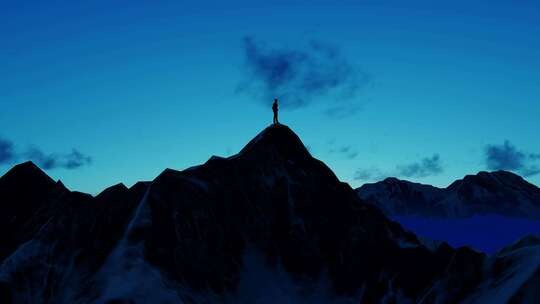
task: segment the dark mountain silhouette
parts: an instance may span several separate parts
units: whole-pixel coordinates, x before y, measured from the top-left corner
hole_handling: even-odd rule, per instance
[[[411,215],[445,217],[467,217],[475,215],[495,214],[507,216],[540,219],[540,188],[529,183],[516,174],[504,171],[490,172],[481,172],[476,175],[467,175],[464,179],[456,181],[446,188],[438,188],[428,185],[419,184],[393,178],[388,178],[378,183],[366,184],[356,190],[360,198],[376,206],[389,215]]]
[[[538,249],[538,241],[529,239],[508,249],[511,253],[500,253],[502,261],[489,259],[483,254],[467,248],[453,249],[444,242],[428,249],[412,234],[403,230],[400,225],[386,218],[380,210],[362,201],[348,184],[340,182],[325,164],[311,156],[298,137],[285,125],[267,127],[236,155],[228,158],[212,157],[205,164],[180,171],[167,169],[151,182],[137,184],[130,188],[120,184],[107,189],[95,197],[67,190],[61,183],[55,183],[31,162],[16,166],[0,179],[1,252],[0,261],[0,303],[266,303],[285,302],[342,303],[346,300],[367,303],[388,302],[453,303],[486,298],[499,286],[507,286],[501,299],[529,299],[537,296],[539,262],[531,252]],[[497,285],[490,285],[489,278],[496,278]],[[485,271],[486,262],[493,267]],[[518,266],[527,262],[527,269]]]

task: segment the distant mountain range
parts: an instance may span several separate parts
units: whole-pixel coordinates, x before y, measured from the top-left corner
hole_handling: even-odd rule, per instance
[[[464,179],[456,181],[446,188],[438,188],[428,185],[420,184],[394,178],[388,178],[383,181],[371,184],[366,184],[355,190],[360,198],[384,211],[388,215],[412,215],[432,217],[468,217],[476,215],[496,214],[506,216],[540,219],[540,189],[534,185],[529,183],[519,176],[510,172],[502,171],[494,172],[481,172],[475,175],[467,175]]]
[[[540,299],[540,239],[533,237],[525,238],[490,257],[466,247],[454,249],[444,242],[428,245],[387,217],[376,207],[361,200],[349,185],[340,181],[325,164],[311,156],[296,134],[285,125],[268,127],[247,144],[238,154],[228,158],[212,157],[204,164],[181,171],[167,169],[151,182],[142,182],[128,188],[120,184],[107,189],[95,197],[66,189],[62,183],[54,181],[31,162],[16,165],[0,179],[0,303],[389,303],[537,303]],[[468,197],[476,195],[477,188],[473,187]]]

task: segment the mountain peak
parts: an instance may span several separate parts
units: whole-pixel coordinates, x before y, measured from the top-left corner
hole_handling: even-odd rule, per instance
[[[477,185],[489,189],[494,189],[510,188],[536,192],[538,188],[518,175],[508,171],[499,170],[491,172],[481,171],[474,175],[467,175],[462,180],[458,180],[451,184],[447,189],[456,189],[467,186]]]
[[[512,172],[502,170],[498,170],[500,171],[495,171],[490,173],[498,179],[503,181],[507,184],[522,184],[527,186],[528,187],[533,186],[531,187],[538,188],[532,184],[528,182],[522,177]]]
[[[98,199],[104,199],[112,197],[119,196],[125,194],[128,190],[128,189],[123,183],[119,183],[117,184],[112,186],[104,190],[95,197]]]
[[[36,165],[32,161],[28,161],[16,165],[7,172],[4,176],[0,177],[0,181],[6,182],[10,184],[20,184],[37,185],[41,185],[49,187],[53,187],[56,183],[43,171]]]
[[[489,172],[481,171],[476,174],[468,175],[445,188],[441,188],[388,178],[383,181],[372,184],[366,184],[356,190],[359,196],[363,199],[377,206],[388,214],[395,215],[412,215],[454,217],[466,217],[478,214],[498,214],[508,216],[514,216],[534,218],[540,218],[540,189],[527,181],[520,176],[507,171],[499,171]]]
[[[21,163],[14,166],[8,173],[12,171],[18,171],[23,170],[28,172],[37,171],[42,171],[36,164],[31,161],[28,161]]]
[[[276,152],[288,159],[295,159],[308,157],[311,158],[311,155],[299,137],[288,127],[285,125],[279,124],[277,125],[272,125],[266,128],[248,143],[240,152],[237,156],[247,156],[255,154],[267,154],[272,152]]]

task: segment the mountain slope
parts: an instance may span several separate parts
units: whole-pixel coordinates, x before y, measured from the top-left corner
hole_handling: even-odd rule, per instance
[[[59,292],[76,288],[81,293],[86,293],[85,288],[74,287],[75,284],[85,285],[88,277],[92,276],[103,262],[122,234],[136,203],[140,200],[147,186],[142,182],[129,189],[122,185],[113,186],[94,198],[87,194],[69,191],[59,183],[55,183],[43,172],[32,163],[25,163],[15,167],[0,179],[0,193],[8,196],[0,196],[0,213],[3,217],[16,219],[8,223],[8,230],[0,230],[10,235],[12,239],[2,239],[2,248],[10,249],[0,262],[0,299],[9,298],[15,303],[69,302],[59,300]],[[10,303],[6,300],[0,302]]]
[[[540,219],[540,188],[529,183],[522,178],[512,173],[504,171],[490,172],[481,172],[476,175],[468,175],[464,179],[456,181],[446,188],[442,189],[431,186],[414,183],[393,178],[389,178],[381,182],[370,184],[366,184],[355,190],[361,198],[378,207],[390,215],[411,215],[445,217],[468,217],[473,215],[492,214]]]
[[[129,189],[122,185],[113,186],[95,197],[62,189],[39,192],[28,199],[24,193],[42,187],[56,189],[55,182],[36,182],[17,166],[6,175],[22,177],[0,179],[0,190],[12,184],[25,185],[9,192],[10,204],[18,204],[21,196],[27,206],[40,206],[43,197],[47,198],[45,224],[41,218],[29,215],[25,218],[41,228],[14,237],[4,248],[8,248],[0,266],[0,299],[4,303],[220,303],[316,302],[321,303],[350,301],[370,303],[386,302],[391,303],[430,302],[453,303],[469,296],[482,281],[485,255],[466,248],[454,249],[444,243],[428,250],[414,235],[403,230],[400,225],[386,218],[377,208],[362,202],[348,184],[340,182],[327,166],[311,156],[298,137],[287,126],[269,126],[236,155],[228,158],[212,157],[205,164],[180,171],[167,169],[150,183],[140,183]],[[17,210],[6,206],[2,197],[1,212],[7,218],[35,209]],[[16,222],[10,228],[26,231],[25,224]],[[534,280],[529,286],[522,287],[527,291],[537,286]]]
[[[540,284],[540,238],[533,236],[528,236],[502,249],[496,254],[487,260],[482,282],[464,301],[464,303],[537,303],[540,298],[540,292],[538,288]]]
[[[10,254],[20,245],[24,242],[32,238],[37,232],[53,215],[50,210],[61,209],[61,204],[59,198],[63,196],[67,191],[61,183],[56,183],[35,165],[29,161],[16,166],[0,178],[0,197],[1,201],[0,210],[0,240],[2,240],[0,247],[0,261]]]
[[[311,157],[297,136],[288,127],[269,127],[253,140],[237,155],[228,159],[212,158],[205,165],[181,172],[167,170],[154,181],[147,202],[153,214],[152,226],[148,228],[146,241],[149,261],[170,272],[170,276],[177,280],[190,282],[192,289],[210,288],[216,292],[233,287],[238,279],[239,263],[243,251],[249,244],[264,253],[269,263],[281,263],[286,271],[298,277],[314,279],[324,271],[328,272],[337,293],[352,293],[365,284],[376,284],[383,268],[400,268],[406,264],[398,263],[398,258],[412,260],[418,257],[400,255],[400,251],[419,251],[419,257],[424,251],[414,236],[405,232],[396,224],[389,221],[375,208],[360,204],[349,185],[340,182],[323,163]],[[364,296],[377,298],[381,296],[374,287]],[[406,283],[407,271],[399,269],[404,272],[402,279]],[[428,271],[426,280],[437,273]],[[163,231],[171,231],[170,235],[163,237]],[[181,256],[172,256],[173,252],[182,252]],[[176,216],[171,215],[170,209],[176,210]],[[402,243],[412,248],[402,249]],[[392,273],[398,269],[388,269]]]

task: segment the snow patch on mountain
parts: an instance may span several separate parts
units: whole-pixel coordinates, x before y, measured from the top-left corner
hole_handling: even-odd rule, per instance
[[[285,303],[308,303],[321,304],[325,303],[338,304],[358,303],[360,294],[350,298],[335,296],[331,289],[330,281],[324,272],[317,280],[310,280],[303,278],[294,278],[282,268],[281,262],[276,265],[270,265],[262,253],[252,248],[248,248],[244,254],[243,259],[243,269],[241,273],[241,277],[237,292],[230,294],[225,297],[225,303],[239,303],[243,304],[254,303],[262,304]]]
[[[61,274],[57,283],[64,291],[60,294],[54,294],[48,295],[51,303],[74,303],[74,297],[77,292],[76,288],[82,280],[82,274],[75,270],[75,257],[79,252],[73,252],[71,256],[64,260],[62,264],[55,264],[51,262],[55,254],[55,249],[56,243],[50,243],[37,239],[33,239],[21,245],[11,256],[4,260],[0,268],[0,281],[18,281],[20,285],[25,286],[24,290],[18,290],[12,295],[15,303],[41,303],[49,292],[46,288],[48,285],[49,273]]]
[[[137,303],[177,303],[179,299],[175,291],[167,286],[166,283],[159,270],[152,266],[145,260],[144,253],[144,241],[140,240],[130,240],[130,236],[137,229],[142,229],[152,224],[150,209],[147,204],[147,199],[149,194],[149,190],[147,190],[126,230],[124,235],[110,255],[96,276],[96,281],[100,291],[100,295],[96,303],[105,303],[110,300],[133,299],[137,299]]]
[[[492,257],[489,262],[486,272],[486,278],[473,294],[466,299],[463,303],[506,303],[510,301],[527,282],[535,275],[539,275],[540,267],[540,245],[536,245],[526,246],[507,251],[503,249],[500,253]],[[504,269],[500,273],[499,268],[504,264]]]

